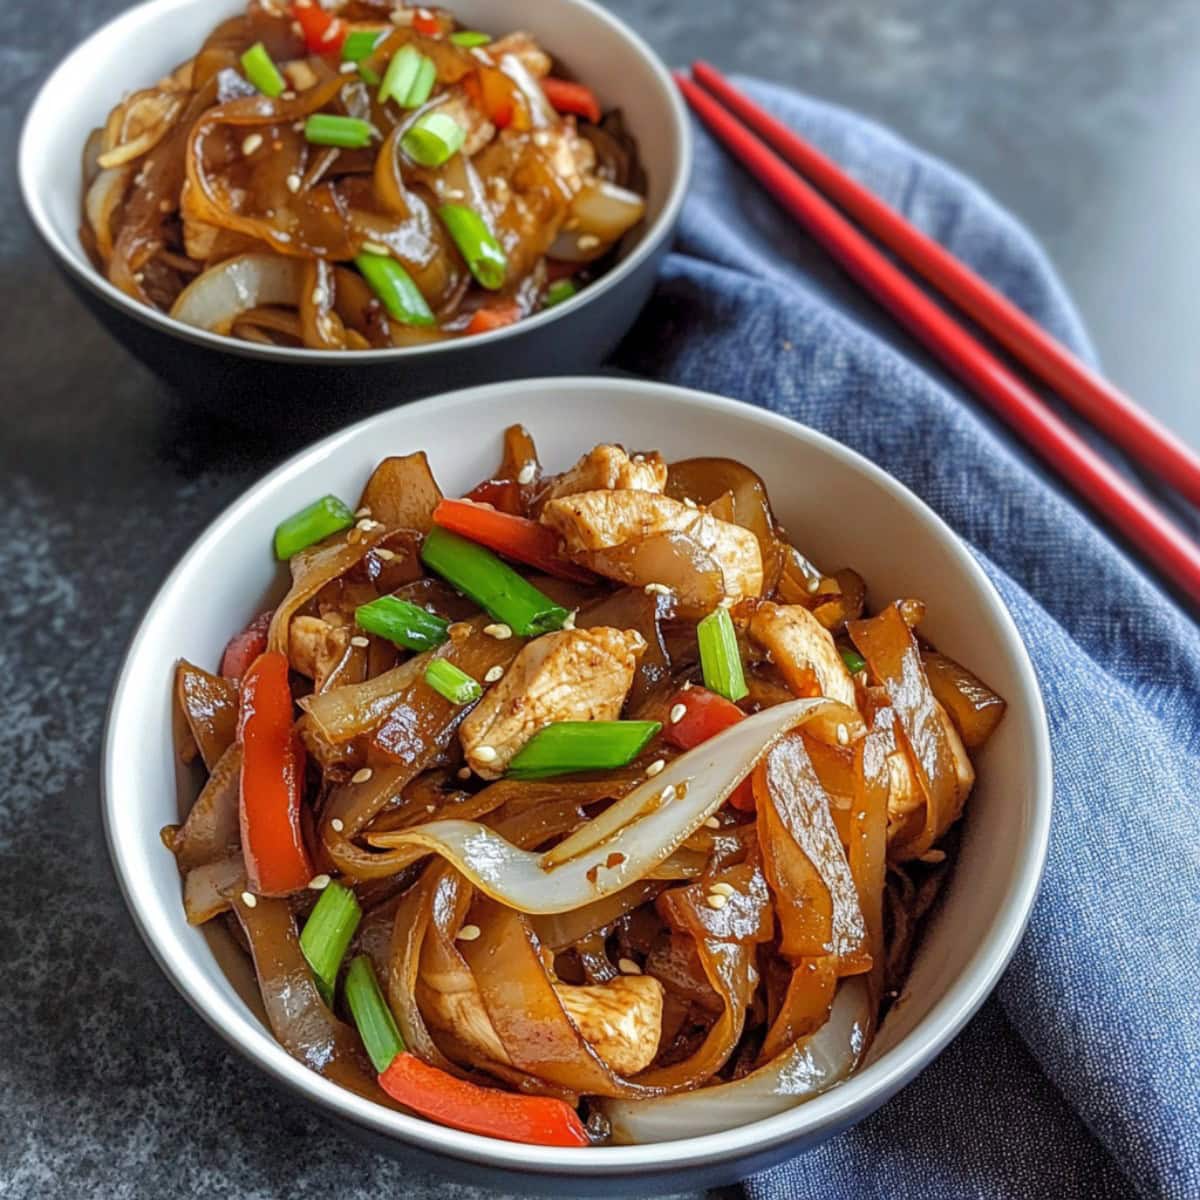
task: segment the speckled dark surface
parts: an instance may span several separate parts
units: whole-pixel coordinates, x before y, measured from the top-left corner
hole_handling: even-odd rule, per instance
[[[281,455],[183,415],[70,298],[20,216],[11,169],[0,180],[5,221],[0,229],[0,630],[0,965],[0,1195],[43,1198],[200,1196],[365,1198],[386,1195],[480,1195],[345,1143],[230,1053],[172,991],[137,938],[115,891],[98,823],[97,754],[107,691],[134,621],[171,564],[205,523]],[[1200,443],[1197,273],[1200,259],[1192,212],[1200,178],[1193,133],[1200,120],[1200,7],[1192,0],[954,0],[747,0],[615,0],[614,6],[675,62],[703,54],[726,68],[766,75],[865,110],[980,178],[1043,237],[1073,287],[1112,373],[1161,415]],[[20,117],[45,66],[123,3],[44,1],[0,6],[0,150],[10,166]]]

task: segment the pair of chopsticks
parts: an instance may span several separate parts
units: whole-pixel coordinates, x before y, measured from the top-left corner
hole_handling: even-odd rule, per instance
[[[839,168],[830,159],[751,101],[709,64],[693,63],[693,79],[677,72],[674,77],[688,103],[721,142],[839,264],[960,379],[1193,601],[1200,603],[1200,548],[1047,406],[1031,388],[937,304],[829,202],[837,204],[1000,343],[1013,356],[1119,447],[1192,502],[1200,505],[1200,458],[1153,418],[1094,372],[978,275]]]

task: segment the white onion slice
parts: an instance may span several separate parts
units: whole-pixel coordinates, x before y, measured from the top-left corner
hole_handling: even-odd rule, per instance
[[[548,252],[550,257],[569,262],[588,262],[600,256],[643,218],[646,203],[642,197],[607,181],[600,180],[585,187],[573,198],[569,211],[571,229],[560,232]]]
[[[597,1102],[612,1126],[612,1139],[615,1144],[641,1144],[676,1140],[740,1128],[784,1111],[823,1092],[849,1075],[865,1050],[871,1015],[868,989],[864,976],[854,976],[841,984],[827,1022],[811,1036],[799,1042],[761,1068],[736,1081],[660,1098],[638,1101],[604,1099]]]
[[[181,292],[170,312],[172,317],[187,324],[226,335],[240,314],[259,305],[298,306],[303,267],[302,260],[267,254],[249,253],[229,259],[202,273]]]
[[[550,855],[522,850],[480,823],[447,819],[372,837],[373,846],[420,846],[447,859],[487,895],[519,911],[532,914],[560,913],[584,906],[647,876],[716,810],[781,736],[820,713],[829,702],[823,699],[805,699],[783,703],[752,716],[672,761],[665,769],[580,828]]]

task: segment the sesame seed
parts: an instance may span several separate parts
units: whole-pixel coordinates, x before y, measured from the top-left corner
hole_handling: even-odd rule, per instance
[[[407,9],[393,9],[389,15],[389,19],[393,24],[407,26],[413,24],[413,14],[411,10]]]
[[[369,781],[372,777],[373,773],[372,769],[368,767],[363,767],[354,773],[350,780],[354,784],[362,784]]]
[[[298,21],[292,21],[291,26],[292,32],[298,37],[303,37],[304,33],[303,28]]]
[[[461,780],[470,780],[472,773],[469,767],[463,766],[457,772],[457,777]]]
[[[253,908],[257,905],[257,897],[252,893],[248,891],[243,891],[241,895],[241,900],[246,907]]]
[[[367,648],[370,644],[369,638],[360,635],[356,635],[350,639],[350,645],[359,648]]]
[[[946,859],[946,855],[944,851],[937,849],[931,849],[920,856],[920,861],[925,863],[934,864],[941,863]]]
[[[564,630],[570,631],[576,629],[576,622],[577,610],[571,610],[568,615],[564,620],[561,627]]]
[[[481,935],[481,931],[478,925],[472,924],[466,924],[460,930],[457,936],[458,940],[470,942],[478,939]]]
[[[718,829],[720,828],[720,822],[716,816],[710,816],[705,820],[704,825],[709,828]]]
[[[297,93],[293,90],[289,89],[284,91],[280,94],[280,98],[286,101],[297,99]]]
[[[484,682],[493,683],[498,681],[504,676],[504,669],[499,665],[495,665],[487,670],[484,676]]]
[[[357,63],[352,61],[342,63],[339,67],[339,72],[343,74],[349,74],[354,73],[357,69]]]
[[[711,885],[710,889],[710,893],[727,897],[731,897],[735,893],[735,889],[728,882],[718,882]]]
[[[687,706],[682,703],[677,703],[670,709],[669,720],[672,724],[679,722],[687,713]]]
[[[386,245],[382,243],[371,241],[364,241],[361,248],[366,252],[382,256],[390,256],[390,248]]]
[[[692,686],[692,682],[690,680],[686,680],[682,686],[681,691],[686,691],[690,690]]]
[[[454,201],[462,200],[466,198],[466,194],[462,189],[456,188],[451,188],[446,191],[447,199]]]
[[[372,509],[368,506],[361,506],[354,514],[355,518],[359,518],[370,517],[372,514]]]
[[[580,250],[585,251],[598,247],[600,244],[600,240],[598,236],[591,234],[583,234],[577,238],[577,245]]]
[[[394,551],[384,548],[376,548],[373,553],[383,561],[392,561],[396,556]]]
[[[292,123],[292,128],[294,132],[303,132],[305,125],[305,121],[300,120]]]
[[[286,185],[289,191],[294,194],[298,193],[302,184],[302,180],[300,174],[292,173],[287,176]]]
[[[709,907],[715,910],[721,910],[727,903],[727,897],[722,894],[713,892],[706,896],[706,902]]]
[[[647,777],[653,778],[659,774],[665,767],[665,760],[661,758],[655,760],[647,767],[646,771]]]
[[[356,528],[365,532],[375,529],[383,528],[383,524],[370,518],[364,518],[356,522]],[[314,294],[314,303],[317,302],[315,292]]]
[[[642,970],[636,962],[626,957],[621,957],[618,961],[617,965],[621,973],[628,975],[638,975],[642,974]]]
[[[322,34],[320,40],[325,43],[333,42],[341,32],[341,27],[339,22],[335,20],[329,23]]]
[[[865,810],[855,813],[856,820],[861,821],[865,821],[867,814]]]
[[[848,745],[850,739],[849,735],[849,731],[847,727],[844,723],[839,723],[836,729],[836,735],[838,743],[843,746]]]
[[[670,587],[661,583],[653,582],[645,584],[643,589],[646,594],[650,594],[671,595],[672,591]]]
[[[328,874],[322,873],[314,876],[309,882],[308,888],[312,890],[320,891],[328,887],[331,882],[331,878]]]
[[[344,822],[339,818],[333,818],[330,823],[331,828],[336,832],[342,832],[344,829]]]
[[[436,804],[428,804],[425,809],[426,812],[430,814],[434,813],[436,810]]]
[[[509,625],[501,623],[496,623],[485,626],[483,630],[484,634],[498,640],[509,640],[513,635],[513,631]]]
[[[242,151],[245,156],[252,155],[256,150],[260,148],[263,142],[263,136],[257,133],[253,133],[246,137],[242,144]]]
[[[480,762],[485,764],[493,762],[498,758],[498,754],[494,747],[487,745],[480,745],[474,749],[474,757]]]
[[[683,502],[687,508],[693,509],[697,509],[697,503],[689,497],[685,497]]]
[[[523,485],[526,485],[533,482],[536,471],[535,463],[527,461],[521,468],[517,477],[517,482]]]
[[[641,453],[635,453],[633,456],[631,461],[640,464],[645,462],[645,455]]]

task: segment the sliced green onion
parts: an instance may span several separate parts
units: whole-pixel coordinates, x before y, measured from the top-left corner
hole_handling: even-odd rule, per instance
[[[492,41],[492,36],[480,31],[468,30],[462,30],[451,33],[449,41],[462,47],[471,48],[487,44]]]
[[[466,130],[446,114],[434,111],[421,116],[402,134],[401,143],[406,154],[415,162],[425,167],[436,168],[447,162],[465,144]]]
[[[481,285],[490,290],[497,290],[504,285],[508,265],[504,251],[482,217],[472,209],[464,205],[448,204],[439,208],[439,215],[464,258],[472,274]]]
[[[585,771],[614,769],[628,765],[661,729],[661,723],[652,721],[582,721],[550,724],[534,735],[510,762],[506,775],[519,779],[533,779]]]
[[[411,45],[404,45],[390,60],[384,74],[383,79],[378,91],[378,99],[381,104],[394,97],[402,104],[416,78],[423,56]]]
[[[306,921],[300,936],[300,946],[313,972],[318,989],[327,1005],[332,1007],[339,969],[347,948],[361,918],[361,909],[356,897],[351,890],[338,883],[328,883]]]
[[[378,43],[386,34],[387,30],[358,30],[348,34],[343,44],[341,60],[357,63],[360,77],[367,83],[373,86],[382,82],[379,74],[365,65],[364,60],[373,53]]]
[[[840,650],[841,658],[852,675],[860,671],[867,665],[865,659],[852,648],[845,648]]]
[[[550,285],[545,294],[544,303],[544,308],[550,308],[562,303],[574,296],[578,290],[574,282],[568,278],[556,280]]]
[[[374,128],[368,121],[358,118],[333,114],[317,113],[309,116],[305,122],[304,131],[306,140],[313,144],[353,149],[365,148],[370,144]]]
[[[569,613],[534,587],[487,549],[435,525],[425,537],[421,553],[422,561],[500,622],[505,623],[519,636],[534,636],[561,628]]]
[[[377,1073],[385,1071],[397,1056],[405,1051],[405,1045],[382,993],[370,957],[364,954],[354,958],[348,968],[345,984],[345,997],[365,1048]]]
[[[273,98],[279,97],[285,89],[285,81],[261,41],[256,43],[241,55],[241,63],[247,79],[263,94]]]
[[[426,651],[441,645],[447,638],[448,621],[443,618],[407,601],[388,594],[355,609],[355,622],[362,630],[384,638],[398,646],[417,651]]]
[[[276,556],[281,561],[289,559],[300,551],[354,524],[354,514],[337,496],[327,495],[282,522],[275,531],[274,543]]]
[[[403,106],[410,109],[417,108],[424,104],[432,93],[437,77],[436,67],[432,59],[422,56],[416,77],[408,93],[404,99]]]
[[[437,323],[434,316],[418,287],[404,268],[395,260],[386,256],[363,252],[353,260],[370,287],[392,317],[400,323],[413,326],[431,326]]]
[[[357,30],[348,33],[342,45],[341,56],[342,61],[358,62],[372,53],[380,39],[386,34],[387,30]]]
[[[436,67],[432,60],[422,55],[411,45],[405,45],[390,60],[378,92],[378,99],[381,104],[392,98],[403,108],[416,108],[425,103],[432,91],[436,80]]]
[[[698,623],[697,632],[704,683],[709,690],[735,702],[749,694],[746,684],[734,626],[728,610],[723,607],[719,607]]]
[[[482,687],[476,680],[452,663],[444,659],[435,659],[426,667],[425,682],[442,696],[453,703],[463,705],[471,703],[482,696]]]

